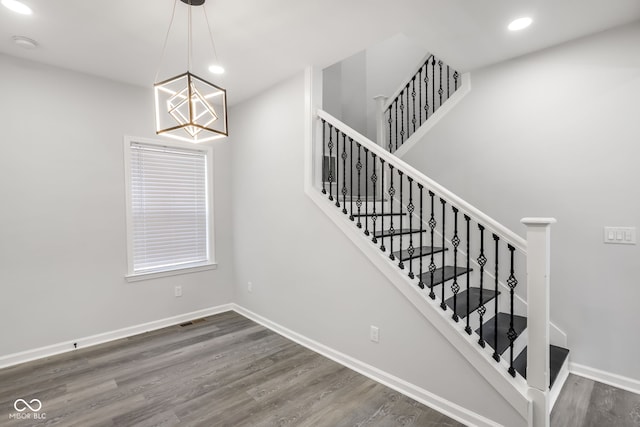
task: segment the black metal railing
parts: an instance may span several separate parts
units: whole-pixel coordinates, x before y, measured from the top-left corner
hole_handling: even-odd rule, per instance
[[[388,134],[387,149],[391,152],[396,150],[432,115],[436,112],[441,105],[453,95],[461,85],[460,73],[431,54],[411,79],[407,82],[397,95],[387,103],[388,107],[384,111],[384,122],[386,122]]]
[[[367,236],[368,241],[385,253],[409,281],[413,283],[450,316],[452,322],[463,322],[465,333],[475,336],[479,347],[492,347],[492,357],[497,362],[504,361],[510,374],[515,376],[514,360],[517,356],[516,342],[519,338],[515,320],[518,277],[523,275],[526,244],[500,229],[493,223],[485,223],[480,214],[405,164],[366,139],[359,140],[354,132],[324,114],[321,119],[323,146],[323,172],[322,193]],[[500,296],[508,298],[506,303],[499,304]],[[499,278],[507,278],[504,284]]]

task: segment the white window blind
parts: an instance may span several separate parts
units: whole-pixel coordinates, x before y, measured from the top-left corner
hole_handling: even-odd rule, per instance
[[[160,272],[203,265],[209,262],[207,180],[207,153],[202,151],[168,147],[132,142],[130,146],[130,193],[132,233],[131,237],[133,273]]]

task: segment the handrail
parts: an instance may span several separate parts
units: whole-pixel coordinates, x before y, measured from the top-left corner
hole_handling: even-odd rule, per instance
[[[430,53],[419,65],[414,73],[404,80],[391,97],[385,98],[382,94],[379,98],[377,113],[378,144],[386,147],[390,152],[398,149],[430,119],[460,88],[459,83],[460,73],[440,59]]]
[[[415,68],[413,72],[406,79],[402,80],[402,84],[398,88],[393,94],[393,95],[389,97],[383,106],[383,111],[387,110],[390,106],[400,95],[414,77],[425,65],[433,56],[432,54],[428,54],[419,62],[419,66]]]
[[[526,255],[527,251],[527,244],[526,240],[491,217],[478,209],[457,195],[447,189],[408,164],[387,151],[369,139],[323,110],[318,109],[317,114],[318,118],[323,119],[327,122],[338,128],[345,134],[365,147],[389,164],[403,171],[412,177],[415,181],[420,183],[432,191],[439,197],[454,205],[469,216],[473,220],[485,226],[489,230],[503,238],[514,247]]]

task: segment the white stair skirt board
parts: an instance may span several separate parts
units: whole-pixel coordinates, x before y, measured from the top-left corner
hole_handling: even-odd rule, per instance
[[[571,354],[565,359],[565,360],[561,369],[558,374],[554,383],[550,390],[549,396],[550,400],[549,411],[552,411],[563,387],[570,373],[569,367]]]
[[[481,427],[498,426],[500,425],[480,415],[466,409],[454,403],[441,398],[415,385],[403,380],[377,368],[322,344],[265,318],[241,306],[234,304],[234,310],[240,314],[293,341],[342,365],[409,397],[447,416],[467,425],[471,425]]]
[[[393,152],[394,155],[401,158],[419,141],[444,117],[471,91],[471,82],[470,73],[464,73],[461,77],[461,86],[421,125],[398,149]]]
[[[569,363],[569,369],[570,373],[596,381],[637,394],[640,394],[640,380],[635,379],[612,373],[593,368],[583,365],[575,363]]]
[[[415,286],[407,276],[398,274],[396,266],[388,262],[388,255],[370,243],[370,238],[364,235],[360,229],[355,228],[347,216],[334,206],[326,201],[325,196],[312,187],[306,193],[316,204],[342,231],[363,253],[370,261],[407,299],[460,353],[487,381],[523,418],[527,419],[531,403],[527,396],[528,387],[525,380],[521,377],[512,378],[507,371],[508,366],[506,361],[496,362],[492,357],[492,351],[489,347],[481,348],[477,345],[475,336],[469,336],[464,331],[464,321],[456,324],[450,321],[451,310],[444,311],[440,309],[438,300],[431,300],[425,293]]]
[[[77,349],[84,348],[112,341],[179,324],[196,319],[222,313],[232,310],[232,304],[227,304],[200,310],[150,322],[76,339],[0,357],[0,368],[3,368],[27,362],[52,356],[76,350],[75,344],[77,344]]]

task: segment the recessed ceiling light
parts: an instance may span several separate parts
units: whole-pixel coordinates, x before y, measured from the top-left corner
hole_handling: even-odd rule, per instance
[[[212,65],[209,67],[209,71],[214,74],[223,74],[225,71],[223,67],[219,65]]]
[[[523,17],[514,20],[508,25],[508,29],[511,31],[518,31],[526,28],[530,26],[533,20],[529,17]]]
[[[28,49],[35,49],[38,45],[38,43],[34,40],[27,37],[21,36],[13,36],[12,38],[15,44],[23,48]]]
[[[26,15],[31,15],[32,11],[30,7],[25,4],[20,2],[16,0],[1,0],[1,4],[14,12]]]

